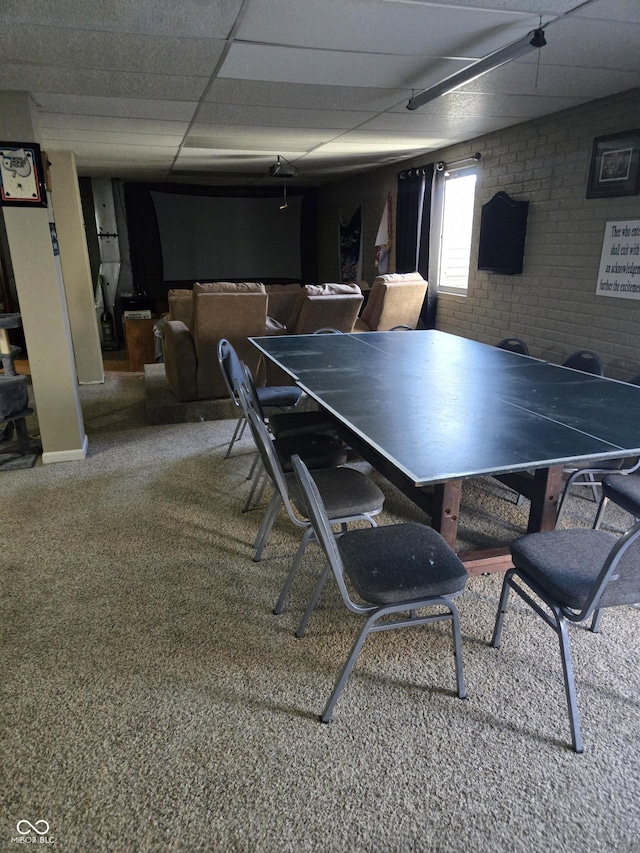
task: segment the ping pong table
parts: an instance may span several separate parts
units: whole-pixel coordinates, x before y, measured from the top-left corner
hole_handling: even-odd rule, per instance
[[[564,466],[574,463],[640,455],[640,387],[587,374],[443,332],[428,330],[347,334],[258,337],[250,340],[263,354],[286,371],[307,394],[335,416],[352,447],[428,514],[432,525],[455,550],[463,480],[492,475],[531,500],[527,532],[554,528]],[[507,547],[460,554],[470,574],[507,569],[511,564]]]

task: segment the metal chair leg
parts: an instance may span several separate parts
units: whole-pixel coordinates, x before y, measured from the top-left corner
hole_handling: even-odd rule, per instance
[[[273,610],[274,614],[278,615],[281,614],[284,607],[284,604],[299,568],[306,546],[314,533],[310,525],[305,531],[293,560],[290,570],[286,578],[278,600]]]
[[[574,676],[567,627],[567,623],[558,611],[554,608],[557,624],[557,632],[559,639],[563,670],[565,689],[569,715],[573,749],[577,753],[582,753],[583,749],[577,704]]]
[[[240,440],[243,434],[246,427],[246,419],[242,415],[237,422],[225,456],[225,459],[230,457],[232,448],[236,441]]]
[[[602,616],[602,608],[594,611],[592,620],[590,628],[591,632],[595,633],[599,633],[600,629],[600,625]]]
[[[326,723],[330,721],[335,705],[350,675],[356,660],[363,645],[373,625],[376,621],[379,614],[376,612],[366,619],[362,627],[353,644],[346,661],[336,681],[331,694],[320,717],[321,722]]]
[[[282,502],[281,494],[277,491],[274,491],[262,521],[260,528],[253,546],[256,552],[253,558],[254,562],[259,562]]]
[[[303,637],[310,618],[319,600],[325,585],[331,573],[331,567],[328,561],[317,583],[314,592],[305,612],[296,630],[295,635],[299,638]]]
[[[490,645],[495,648],[500,648],[500,638],[510,590],[510,586],[509,581],[514,571],[508,570],[504,577],[498,612]]]
[[[593,529],[598,530],[601,524],[605,509],[608,502],[608,498],[603,495],[600,502],[593,525]]]
[[[251,507],[254,497],[258,491],[259,487],[262,485],[261,495],[264,488],[264,482],[267,478],[267,472],[262,468],[259,473],[256,474],[252,486],[243,506],[242,511],[244,513],[248,512]]]
[[[464,678],[462,655],[462,642],[459,615],[457,608],[454,604],[450,604],[452,627],[453,650],[454,654],[457,692],[458,697],[462,699],[466,698],[466,690]]]

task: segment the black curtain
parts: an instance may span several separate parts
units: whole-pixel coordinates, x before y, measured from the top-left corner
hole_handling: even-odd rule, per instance
[[[398,173],[397,189],[396,236],[396,272],[401,273],[418,271],[427,281],[429,278],[429,248],[431,201],[431,191],[434,168],[433,163]],[[421,313],[422,320],[426,328],[433,328],[435,324],[437,288],[435,283],[429,285]]]

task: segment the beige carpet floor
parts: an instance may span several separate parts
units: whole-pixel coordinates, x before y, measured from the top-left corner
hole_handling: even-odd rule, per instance
[[[450,637],[444,626],[379,634],[368,640],[328,727],[316,721],[356,631],[358,619],[342,607],[335,587],[329,586],[303,640],[292,633],[322,561],[312,548],[282,617],[271,612],[298,538],[282,515],[260,564],[253,563],[251,545],[262,513],[241,514],[252,447],[245,439],[232,459],[223,458],[233,421],[151,426],[144,424],[144,386],[140,375],[108,374],[105,386],[81,388],[90,455],[85,461],[2,473],[2,539],[0,848],[19,849],[21,837],[50,839],[63,851],[423,851],[431,853],[546,853],[550,851],[640,851],[640,680],[638,662],[640,611],[632,606],[605,613],[599,636],[577,627],[571,630],[585,753],[571,752],[559,657],[554,633],[516,601],[509,607],[500,651],[489,647],[501,582],[500,575],[473,578],[460,602],[468,700],[456,699]],[[522,533],[526,510],[493,481],[477,481],[464,491],[460,547],[510,539]],[[388,497],[382,523],[422,517],[404,497],[380,480]],[[565,523],[589,525],[595,505],[578,497],[571,504]],[[630,519],[612,510],[607,521],[622,530]],[[43,831],[46,820],[48,835],[36,836],[23,821]]]

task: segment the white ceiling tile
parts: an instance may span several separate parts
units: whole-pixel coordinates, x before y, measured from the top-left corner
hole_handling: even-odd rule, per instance
[[[276,108],[259,106],[239,106],[228,104],[217,104],[205,103],[198,113],[198,122],[223,125],[228,124],[261,126],[268,127],[301,127],[312,128],[316,127],[349,128],[370,118],[375,114],[367,112],[325,110],[321,112],[303,109]]]
[[[17,24],[41,24],[53,27],[82,29],[121,33],[125,32],[192,37],[227,38],[242,5],[242,0],[216,0],[210,3],[199,0],[135,0],[107,0],[103,2],[92,0],[47,0],[43,2],[26,2],[22,0],[2,0],[3,19]]]
[[[169,148],[176,150],[182,142],[182,136],[168,135],[102,130],[81,130],[69,128],[59,128],[51,127],[42,131],[49,142],[85,143],[118,144],[143,147],[144,148]]]
[[[640,74],[640,24],[610,21],[604,27],[600,21],[575,17],[564,18],[546,29],[545,34],[547,45],[539,51],[539,60],[541,65],[545,64],[580,67],[585,69],[595,76],[598,69],[626,70]],[[529,54],[520,61],[534,63],[538,61],[537,55]]]
[[[580,7],[576,13],[576,17],[593,18],[599,19],[607,24],[612,21],[636,23],[640,24],[640,4],[635,0],[593,0],[595,1]]]
[[[428,103],[415,111],[425,116],[434,116],[445,115],[499,117],[518,119],[523,122],[529,118],[560,111],[582,103],[585,99],[566,97],[547,97],[532,95],[506,95],[487,93],[467,93],[461,89]]]
[[[43,113],[54,112],[71,116],[79,115],[100,117],[105,116],[148,119],[168,119],[188,122],[193,116],[198,102],[158,99],[148,100],[125,97],[121,98],[87,95],[61,94],[36,90],[32,95]]]
[[[83,70],[123,71],[144,74],[166,74],[168,68],[174,76],[202,76],[209,77],[222,53],[226,42],[220,40],[161,37],[141,34],[102,32],[39,26],[19,26],[15,24],[7,24],[0,27],[0,55],[3,61],[21,65],[44,64],[52,68]],[[47,45],[46,57],[42,51],[42,43]]]
[[[188,122],[182,121],[169,121],[146,119],[126,118],[98,115],[78,115],[47,112],[39,112],[39,125],[41,129],[64,129],[70,132],[75,130],[120,133],[129,133],[183,137],[189,126]]]
[[[260,79],[283,83],[296,82],[329,86],[374,87],[398,89],[424,87],[431,85],[467,66],[470,61],[418,56],[380,55],[274,46],[234,43],[221,68],[220,76],[250,80]]]
[[[89,95],[108,97],[198,101],[207,83],[207,78],[148,73],[144,74],[112,71],[100,71],[84,70],[81,74],[73,69],[54,68],[45,66],[30,66],[0,61],[0,77],[5,90],[54,92],[66,94]]]
[[[363,132],[390,132],[402,134],[419,134],[423,133],[444,136],[466,134],[469,139],[497,129],[501,129],[515,123],[513,117],[499,117],[479,115],[469,115],[461,111],[457,114],[449,113],[436,115],[432,113],[426,114],[421,110],[391,113],[386,113],[375,118],[363,125],[356,133]]]
[[[483,8],[448,7],[439,3],[407,3],[402,6],[382,0],[322,0],[322,12],[314,17],[314,25],[309,27],[309,7],[298,0],[259,0],[251,5],[239,28],[238,39],[263,44],[284,45],[354,53],[369,53],[406,55],[479,57],[523,36],[538,25],[539,15],[508,10],[490,10]]]
[[[290,81],[285,87],[278,82],[250,79],[219,78],[214,80],[204,99],[205,103],[211,102],[244,105],[258,105],[266,107],[280,107],[303,108],[316,111],[331,110],[356,110],[375,113],[385,110],[411,95],[411,88],[399,89],[356,87],[348,85],[326,86],[315,83],[307,84]]]
[[[271,128],[227,125],[223,126],[195,124],[185,142],[185,148],[212,148],[247,147],[252,148],[259,147],[272,149],[282,143],[283,137],[282,128]],[[290,150],[306,150],[345,132],[341,129],[333,128],[317,130],[292,126],[286,129],[287,143]]]

